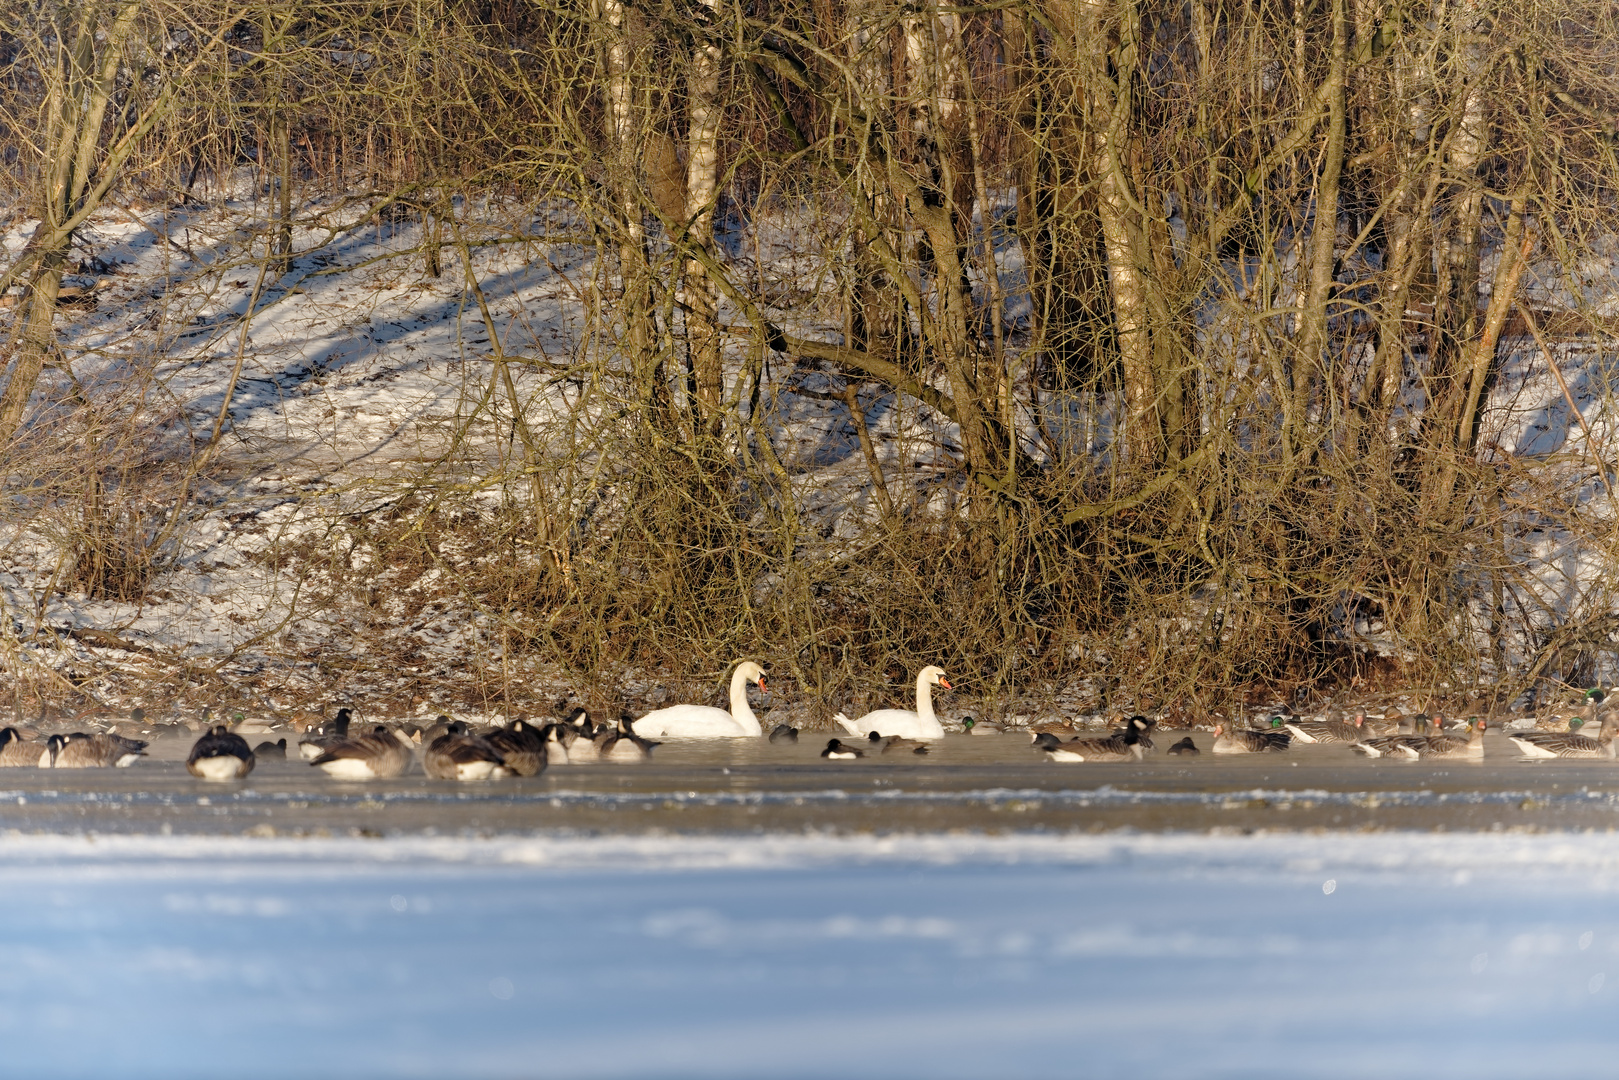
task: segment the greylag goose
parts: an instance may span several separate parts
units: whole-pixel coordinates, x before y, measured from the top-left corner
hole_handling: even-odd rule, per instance
[[[1214,728],[1213,754],[1285,752],[1291,744],[1291,735],[1285,730],[1257,731],[1238,729],[1228,730],[1222,722]]]
[[[1614,759],[1616,755],[1615,736],[1615,717],[1611,713],[1602,720],[1597,737],[1593,737],[1573,732],[1521,732],[1508,734],[1508,738],[1521,752],[1523,757],[1535,759],[1562,758],[1603,758]]]
[[[1286,728],[1295,737],[1306,743],[1313,744],[1351,744],[1360,742],[1364,736],[1364,713],[1357,713],[1353,720],[1345,721],[1330,717],[1322,721],[1291,720],[1285,723]]]

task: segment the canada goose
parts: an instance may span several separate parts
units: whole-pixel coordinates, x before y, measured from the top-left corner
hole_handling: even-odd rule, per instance
[[[969,715],[962,720],[963,732],[968,735],[979,736],[999,735],[1005,733],[1005,728],[1001,725],[993,722],[977,720]]]
[[[1056,762],[1116,762],[1140,760],[1144,754],[1139,735],[1145,730],[1144,717],[1131,717],[1122,732],[1095,738],[1079,738],[1063,741],[1046,732],[1035,736],[1034,747],[1044,753],[1048,760]]]
[[[310,763],[335,779],[344,780],[361,780],[391,778],[401,775],[408,767],[412,758],[411,752],[401,740],[389,733],[387,728],[376,724],[370,733],[344,739],[330,746]]]
[[[244,778],[254,769],[256,755],[243,738],[233,733],[224,725],[217,725],[194,744],[187,760],[187,770],[193,776],[210,781],[226,781]]]
[[[298,747],[301,757],[308,762],[320,757],[330,748],[347,740],[353,714],[349,708],[340,708],[332,721],[320,725],[299,742]]]
[[[908,739],[898,736],[883,736],[874,731],[869,733],[868,740],[871,749],[880,754],[885,754],[892,751],[901,752],[910,752],[917,755],[925,755],[929,753],[929,747],[926,743]]]
[[[1354,719],[1345,721],[1329,718],[1323,721],[1309,721],[1299,720],[1287,722],[1285,726],[1297,738],[1306,743],[1315,744],[1350,744],[1360,742],[1364,734],[1364,713],[1358,713]]]
[[[1228,731],[1223,723],[1215,726],[1212,750],[1216,754],[1283,752],[1289,748],[1291,736],[1288,732],[1279,730],[1263,731],[1253,731],[1237,729]]]
[[[541,731],[522,719],[517,719],[505,728],[497,730],[486,736],[487,741],[500,753],[507,769],[518,776],[531,777],[543,772],[548,765],[547,740]]]
[[[284,737],[273,742],[263,741],[253,748],[253,754],[256,759],[279,759],[284,760],[286,756],[287,741]]]
[[[648,740],[636,734],[632,726],[633,718],[627,713],[621,717],[618,729],[607,734],[597,746],[598,755],[601,759],[620,761],[636,761],[649,759],[653,748],[663,744]]]
[[[0,728],[0,767],[36,767],[42,765],[42,757],[48,756],[48,751],[44,745],[25,740],[15,727]]]
[[[1616,757],[1615,730],[1615,718],[1611,713],[1603,718],[1597,737],[1593,737],[1572,732],[1524,732],[1512,733],[1507,736],[1526,758],[1536,759],[1555,758],[1605,758],[1612,759]]]
[[[42,767],[65,768],[126,767],[145,753],[146,742],[128,739],[114,734],[96,734],[75,733],[68,735],[53,735],[47,743],[47,753],[38,760]]]
[[[547,765],[566,765],[572,763],[567,743],[572,739],[571,730],[558,723],[551,723],[541,729],[546,752]]]
[[[1466,738],[1459,734],[1437,734],[1422,740],[1413,740],[1411,744],[1420,757],[1473,757],[1482,758],[1484,750],[1483,737],[1487,724],[1484,719],[1475,717],[1469,719],[1462,727],[1467,733]]]
[[[633,731],[642,738],[717,738],[756,737],[762,735],[763,731],[747,700],[746,687],[749,682],[758,683],[761,693],[766,693],[765,671],[754,661],[743,661],[736,666],[730,681],[730,711],[704,705],[682,704],[652,711],[633,722]]]
[[[840,760],[850,760],[864,757],[865,753],[862,749],[841,742],[835,738],[829,741],[826,747],[820,754],[821,758]]]
[[[937,666],[929,666],[922,669],[916,680],[916,710],[890,709],[876,710],[852,721],[842,713],[837,713],[834,719],[847,733],[863,738],[867,732],[875,731],[882,735],[896,735],[917,739],[941,739],[944,735],[943,727],[936,717],[932,702],[932,687],[937,684],[947,690],[952,689],[943,669]]]
[[[1155,748],[1150,736],[1151,730],[1157,726],[1158,721],[1137,714],[1130,717],[1119,727],[1112,730],[1109,734],[1122,736],[1130,730],[1135,730],[1139,742],[1143,750],[1151,750]]]
[[[796,743],[798,739],[799,729],[783,723],[773,728],[768,737],[769,743]]]
[[[1186,736],[1178,742],[1169,747],[1165,753],[1180,756],[1196,756],[1201,753],[1191,736]]]
[[[485,738],[471,733],[464,722],[456,721],[449,724],[449,729],[428,745],[423,755],[423,771],[431,778],[461,781],[481,781],[511,775],[499,750]]]

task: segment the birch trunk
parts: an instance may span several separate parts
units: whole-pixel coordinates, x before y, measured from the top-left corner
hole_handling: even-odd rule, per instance
[[[718,170],[718,134],[723,111],[720,99],[721,52],[711,20],[704,35],[694,44],[688,79],[688,143],[685,216],[685,242],[713,254],[713,229]],[[717,436],[723,416],[724,382],[717,317],[716,292],[702,261],[688,258],[685,269],[685,300],[688,348],[701,423]],[[718,16],[717,0],[704,0],[710,20]]]

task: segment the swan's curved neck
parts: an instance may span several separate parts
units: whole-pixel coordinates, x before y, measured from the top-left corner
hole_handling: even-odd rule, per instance
[[[730,689],[731,716],[753,735],[762,735],[762,729],[749,704],[746,691],[747,678],[740,668],[733,674]]]
[[[931,682],[925,675],[919,675],[916,686],[917,712],[919,717],[928,722],[936,722],[932,699]]]

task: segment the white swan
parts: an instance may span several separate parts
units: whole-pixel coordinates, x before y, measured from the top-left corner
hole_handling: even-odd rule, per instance
[[[884,709],[871,712],[853,721],[840,712],[834,718],[851,735],[866,737],[873,731],[882,736],[899,736],[915,739],[941,739],[945,731],[934,713],[931,688],[935,684],[951,690],[943,669],[937,666],[928,666],[919,673],[916,682],[917,707],[915,711],[898,709]]]
[[[763,669],[756,662],[744,661],[736,667],[730,682],[730,712],[710,706],[684,704],[656,710],[632,722],[630,726],[635,734],[643,738],[716,738],[757,737],[763,734],[761,726],[748,704],[746,686],[749,681],[758,683],[762,692],[766,691]]]

